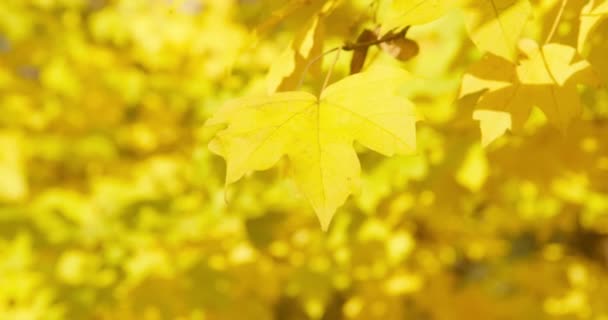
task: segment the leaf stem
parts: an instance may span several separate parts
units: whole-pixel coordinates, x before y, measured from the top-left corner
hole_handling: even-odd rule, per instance
[[[341,47],[335,47],[331,49],[324,52],[317,56],[313,59],[308,62],[304,68],[301,74],[300,79],[296,88],[299,89],[302,85],[306,74],[311,65],[313,64],[323,57],[333,52],[341,49]]]
[[[563,15],[563,13],[567,4],[567,0],[562,0],[559,10],[554,20],[553,24],[547,37],[544,43],[545,44],[549,43],[555,33]]]
[[[332,72],[337,62],[340,55],[341,50],[338,50],[335,56],[334,60],[327,73],[320,91],[319,92],[319,97],[320,97],[323,91],[324,91],[328,84],[332,74]]]

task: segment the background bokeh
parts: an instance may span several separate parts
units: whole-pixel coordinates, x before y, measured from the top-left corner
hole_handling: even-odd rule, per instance
[[[363,173],[362,188],[337,213],[328,232],[322,232],[314,213],[286,175],[286,162],[268,171],[258,172],[224,190],[225,162],[206,148],[212,134],[204,121],[228,99],[264,91],[267,69],[323,0],[1,0],[0,5],[0,320],[102,319],[546,319],[608,319],[608,95],[605,89],[581,89],[585,106],[583,117],[565,135],[548,125],[542,113],[535,111],[524,132],[502,138],[485,149],[481,148],[478,123],[471,118],[475,96],[457,100],[462,74],[480,55],[467,38],[460,13],[454,10],[431,24],[413,27],[407,35],[420,45],[420,55],[402,63],[376,49],[369,53],[374,62],[401,65],[417,78],[401,90],[415,102],[422,121],[418,126],[418,153],[388,158],[358,147]],[[326,48],[354,39],[374,19],[373,0],[347,0],[327,18]],[[602,76],[608,76],[608,23],[602,23],[589,40],[585,55]],[[546,35],[561,1],[536,1],[526,35],[541,39]],[[555,39],[573,45],[577,34],[577,16],[585,1],[570,1]],[[350,54],[344,54],[337,64],[334,79],[346,75]],[[313,77],[305,83],[314,87]]]

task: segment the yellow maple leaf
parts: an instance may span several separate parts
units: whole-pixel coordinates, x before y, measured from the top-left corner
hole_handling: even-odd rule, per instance
[[[481,50],[495,54],[511,61],[515,61],[517,50],[516,50],[519,37],[524,28],[532,9],[528,0],[465,0],[464,13],[465,11],[465,23],[472,41]]]
[[[387,156],[397,153],[403,154],[415,151],[415,117],[412,102],[394,94],[397,84],[408,76],[401,69],[383,69],[379,71],[369,71],[349,76],[327,87],[318,97],[306,92],[280,92],[268,96],[238,99],[226,104],[208,121],[206,125],[226,125],[226,129],[220,130],[210,144],[210,149],[227,160],[226,184],[233,183],[249,171],[269,169],[284,156],[288,158],[292,175],[301,190],[316,212],[322,227],[326,230],[337,208],[343,204],[350,193],[359,187],[360,165],[353,145],[354,141]]]
[[[539,47],[533,40],[521,40],[520,49],[524,56],[518,66],[502,58],[489,54],[471,68],[463,79],[460,96],[485,90],[478,102],[472,118],[479,120],[482,133],[482,144],[486,146],[501,135],[508,129],[520,130],[527,119],[532,107],[536,106],[541,109],[551,123],[563,132],[582,111],[582,106],[576,89],[577,84],[597,85],[599,81],[588,62],[580,57],[574,48],[565,45],[552,43]]]

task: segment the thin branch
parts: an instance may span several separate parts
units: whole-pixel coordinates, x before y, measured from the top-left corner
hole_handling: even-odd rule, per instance
[[[560,22],[565,8],[567,4],[567,0],[562,0],[560,7],[549,33],[544,43],[545,44],[549,43],[555,33]]]

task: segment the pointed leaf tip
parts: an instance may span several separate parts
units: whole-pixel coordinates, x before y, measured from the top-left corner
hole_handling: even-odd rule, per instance
[[[317,214],[317,217],[320,223],[321,229],[323,232],[327,232],[331,223],[334,214],[333,213],[329,215],[319,214]]]

